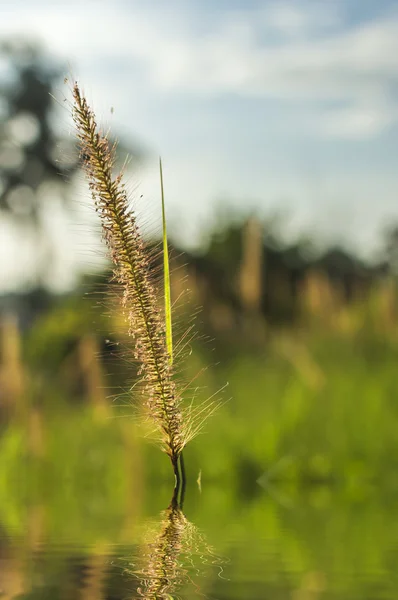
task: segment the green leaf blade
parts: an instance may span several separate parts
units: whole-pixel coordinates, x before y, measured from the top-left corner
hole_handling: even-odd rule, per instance
[[[167,237],[167,230],[165,206],[162,161],[160,157],[159,159],[161,194],[162,212],[162,227],[163,249],[163,263],[164,285],[164,301],[165,315],[166,337],[166,342],[167,352],[169,357],[170,365],[173,365],[173,350],[172,327],[171,298],[170,275],[169,257]]]

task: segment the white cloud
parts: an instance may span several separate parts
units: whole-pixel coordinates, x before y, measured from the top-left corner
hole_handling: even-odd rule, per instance
[[[342,23],[338,10],[338,4],[334,3],[319,3],[309,2],[304,0],[301,4],[295,2],[280,0],[276,0],[265,5],[262,10],[262,22],[264,27],[268,30],[275,30],[288,37],[297,38],[304,38],[310,35],[317,35],[321,32],[324,33],[331,29],[335,28]]]
[[[167,10],[131,3],[130,7],[107,3],[98,5],[87,1],[79,8],[72,0],[67,4],[55,4],[50,7],[36,4],[30,9],[7,11],[0,27],[0,33],[19,31],[37,32],[54,48],[66,55],[105,58],[116,56],[142,60],[156,84],[172,88],[200,90],[209,94],[225,91],[247,94],[253,93],[265,95],[306,94],[327,97],[332,93],[343,96],[352,75],[355,86],[348,85],[348,95],[356,85],[382,83],[384,76],[396,77],[398,63],[398,17],[390,17],[355,27],[343,32],[335,26],[326,37],[317,36],[324,24],[338,22],[330,4],[276,2],[257,10],[251,9],[227,12],[217,28],[207,35],[200,35],[188,25],[187,15]],[[267,33],[282,31],[300,32],[300,39],[282,39],[280,44],[267,44]],[[231,77],[236,65],[241,76]]]
[[[335,100],[347,103],[348,109],[325,112],[325,123],[318,129],[322,134],[332,130],[333,136],[352,137],[376,135],[397,118],[396,98],[389,93],[390,84],[398,81],[398,15],[358,25],[347,30],[337,27],[338,19],[330,4],[297,3],[277,2],[256,10],[227,11],[224,18],[205,35],[200,35],[189,27],[185,14],[139,7],[131,9],[128,18],[110,5],[102,12],[103,18],[92,20],[90,8],[77,20],[73,9],[65,16],[57,18],[56,12],[42,21],[39,14],[36,22],[52,36],[51,45],[84,57],[124,61],[128,71],[128,61],[140,64],[152,86],[161,93],[186,93],[201,94],[208,97],[228,93],[245,97],[272,98],[290,102],[304,101],[315,105],[324,101]],[[385,115],[385,104],[391,105]]]
[[[128,5],[87,2],[81,4],[71,0],[69,3],[39,4],[19,10],[3,9],[4,17],[0,22],[0,35],[17,31],[35,32],[45,40],[50,48],[80,65],[120,64],[127,84],[132,65],[139,66],[150,86],[160,94],[199,94],[209,98],[222,94],[238,95],[243,97],[270,98],[296,104],[304,102],[314,107],[314,126],[320,134],[346,138],[375,136],[397,120],[397,98],[390,91],[392,84],[398,83],[398,13],[343,29],[337,3],[291,2],[280,0],[268,3],[257,9],[226,10],[218,21],[212,21],[211,11],[207,16],[209,22],[206,33],[199,33],[192,24],[195,20],[179,5],[179,11],[173,10],[173,2],[155,6],[150,3],[132,2]],[[321,104],[330,100],[347,106],[326,110]],[[109,83],[104,80],[103,87],[109,88]]]
[[[324,113],[320,123],[320,129],[327,137],[351,139],[356,139],[360,140],[372,137],[391,126],[398,119],[398,112],[396,108],[389,107],[375,106],[363,107],[359,106],[349,107]]]

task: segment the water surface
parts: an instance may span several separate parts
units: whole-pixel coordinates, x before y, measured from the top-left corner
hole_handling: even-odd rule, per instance
[[[191,484],[182,510],[167,500],[167,488],[146,490],[144,502],[136,503],[132,500],[125,515],[115,515],[89,497],[80,515],[65,509],[63,515],[56,515],[44,504],[27,503],[26,507],[2,506],[0,537],[0,598],[72,599],[95,600],[137,598],[184,598],[253,599],[276,598],[313,599],[396,598],[398,594],[398,505],[394,492],[384,493],[372,489],[339,492],[326,487],[317,487],[299,492],[294,489],[264,489],[259,486],[246,494],[211,485],[200,491]]]

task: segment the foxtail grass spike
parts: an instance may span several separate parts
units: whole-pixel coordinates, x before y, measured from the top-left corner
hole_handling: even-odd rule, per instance
[[[80,153],[96,207],[102,223],[103,235],[113,261],[115,279],[121,284],[123,291],[122,303],[129,327],[129,332],[135,341],[133,352],[134,359],[139,363],[139,371],[143,384],[147,407],[160,432],[164,448],[174,465],[184,445],[184,434],[182,425],[181,400],[177,393],[166,345],[164,323],[157,306],[156,294],[150,275],[150,268],[144,243],[138,228],[135,215],[130,211],[126,190],[120,174],[114,178],[112,172],[115,160],[115,146],[111,147],[107,136],[98,129],[95,116],[76,83],[73,89],[74,102],[73,115],[80,147]]]
[[[180,485],[179,465],[181,469],[183,486],[185,481],[185,472],[181,454],[185,445],[199,433],[206,418],[221,404],[212,397],[198,406],[193,406],[193,400],[184,405],[183,395],[187,386],[178,387],[175,380],[173,351],[170,286],[170,274],[168,253],[162,166],[160,160],[164,259],[164,316],[158,307],[158,294],[151,277],[150,253],[145,245],[138,227],[136,217],[130,206],[122,172],[114,177],[113,171],[115,163],[116,145],[111,145],[107,135],[98,128],[94,112],[89,106],[77,83],[74,83],[72,113],[77,132],[81,160],[87,177],[96,209],[101,221],[103,234],[114,268],[114,278],[122,288],[122,305],[128,326],[128,332],[134,342],[132,350],[133,360],[138,363],[145,406],[149,416],[155,424],[163,450],[169,455],[176,478],[176,487]]]

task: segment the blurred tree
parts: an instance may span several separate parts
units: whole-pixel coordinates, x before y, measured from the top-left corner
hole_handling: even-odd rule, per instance
[[[28,273],[26,278],[31,287],[45,289],[51,280],[53,263],[57,255],[55,246],[58,242],[51,219],[54,211],[58,213],[65,209],[71,196],[67,187],[79,165],[79,159],[73,136],[67,137],[62,135],[62,119],[56,113],[57,106],[51,95],[58,84],[62,84],[66,68],[43,51],[40,46],[21,39],[0,42],[0,215],[25,239],[29,240],[35,260],[35,273]],[[119,144],[119,156],[122,162],[127,151],[126,145]],[[138,149],[128,152],[134,161],[144,154]]]
[[[394,224],[387,228],[385,232],[384,247],[384,257],[387,264],[386,265],[391,273],[394,275],[398,274],[398,224]]]
[[[51,263],[52,248],[48,238],[42,233],[48,204],[56,201],[63,206],[67,201],[66,182],[76,170],[78,166],[78,157],[71,140],[63,139],[56,134],[53,119],[53,100],[50,95],[63,70],[61,64],[56,64],[36,45],[17,39],[0,43],[0,212],[15,225],[25,228],[23,234],[33,237],[37,263],[36,286],[40,287],[45,280],[47,271]]]

